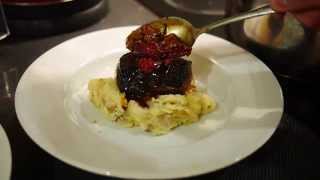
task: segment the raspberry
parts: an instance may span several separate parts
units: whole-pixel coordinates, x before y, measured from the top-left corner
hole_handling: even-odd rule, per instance
[[[156,67],[156,62],[151,58],[141,58],[138,63],[138,66],[141,72],[145,73],[149,73],[153,71]]]
[[[164,60],[164,64],[167,65],[169,65],[172,61],[173,59],[168,58]]]
[[[158,46],[155,42],[140,42],[139,44],[138,42],[134,48],[134,52],[138,52],[137,53],[149,56],[154,56],[154,57],[158,56],[159,53]]]
[[[178,37],[173,34],[166,35],[158,28],[156,28],[149,24],[147,24],[138,29],[131,33],[127,39],[127,48],[136,53],[150,57],[154,57],[162,59],[171,58],[175,58],[187,55],[190,55],[192,49],[188,46],[183,43]]]

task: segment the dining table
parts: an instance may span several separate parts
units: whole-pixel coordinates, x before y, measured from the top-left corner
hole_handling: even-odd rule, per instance
[[[73,179],[84,179],[97,180],[118,179],[114,177],[102,176],[82,170],[65,163],[51,155],[37,145],[26,133],[20,124],[15,111],[15,90],[21,77],[27,68],[41,55],[58,44],[75,37],[91,32],[116,27],[132,25],[140,25],[165,16],[178,16],[186,18],[196,26],[201,26],[218,19],[244,10],[249,7],[236,8],[229,4],[222,4],[223,8],[217,13],[196,13],[177,8],[164,1],[136,0],[104,0],[99,10],[104,12],[97,19],[83,26],[67,29],[60,29],[51,33],[32,33],[32,34],[13,32],[6,38],[0,41],[0,87],[6,90],[1,89],[0,110],[0,122],[8,136],[11,148],[12,160],[11,180],[50,180]],[[206,174],[185,178],[189,179],[243,180],[257,179],[262,180],[292,180],[296,179],[315,180],[320,179],[320,166],[316,163],[320,162],[320,127],[318,122],[320,118],[319,107],[320,103],[320,93],[315,76],[320,74],[317,70],[311,78],[307,76],[297,80],[283,73],[276,64],[278,56],[269,55],[278,49],[256,45],[244,40],[241,28],[243,23],[236,24],[219,28],[209,33],[227,40],[254,54],[266,64],[276,76],[281,86],[284,103],[284,112],[276,130],[269,140],[259,149],[241,161],[222,169]],[[302,47],[295,49],[294,53],[306,51]],[[319,56],[315,55],[309,58],[320,60]],[[284,53],[281,59],[291,58]],[[67,62],[67,59],[56,59],[63,63]],[[284,63],[278,66],[284,67],[289,64]],[[319,45],[313,48],[320,50]],[[231,6],[227,11],[225,6]],[[62,27],[64,23],[56,24]],[[240,2],[231,0],[232,3]]]

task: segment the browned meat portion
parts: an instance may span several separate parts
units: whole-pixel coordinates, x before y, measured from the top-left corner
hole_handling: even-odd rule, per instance
[[[175,58],[163,60],[156,59],[149,57],[138,55],[133,53],[129,53],[124,55],[120,58],[120,62],[117,69],[117,83],[120,91],[125,93],[127,99],[137,101],[141,106],[146,106],[146,101],[153,97],[157,97],[158,95],[169,94],[184,94],[189,87],[192,79],[191,62],[180,58]]]

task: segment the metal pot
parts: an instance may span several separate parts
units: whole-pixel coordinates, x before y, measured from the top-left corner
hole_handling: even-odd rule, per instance
[[[9,28],[13,35],[41,36],[45,35],[49,35],[58,33],[70,31],[84,27],[93,23],[102,18],[107,12],[107,1],[103,0],[2,0],[6,17],[8,22]]]
[[[269,15],[247,20],[243,22],[237,23],[232,25],[228,28],[227,32],[234,42],[245,47],[268,65],[272,71],[280,77],[300,83],[312,84],[320,80],[320,32],[306,28],[290,14],[283,15],[273,14]],[[227,15],[232,15],[252,8],[260,4],[268,2],[265,0],[229,0],[230,5],[227,9]]]
[[[2,0],[4,5],[19,6],[44,6],[60,4],[66,3],[72,1],[76,1],[74,0]]]

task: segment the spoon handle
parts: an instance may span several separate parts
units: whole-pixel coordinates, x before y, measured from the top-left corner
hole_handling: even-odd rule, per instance
[[[241,13],[235,16],[233,16],[216,21],[199,29],[197,36],[203,33],[205,33],[210,31],[215,28],[225,25],[242,20],[251,18],[268,14],[275,13],[275,11],[271,8],[269,4],[266,4],[259,7],[243,13]]]

